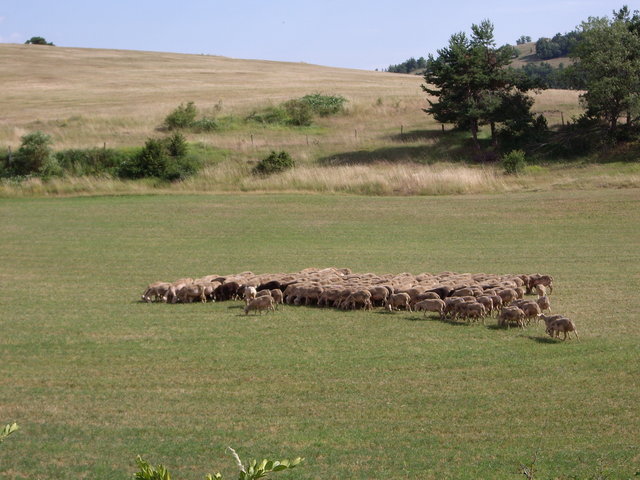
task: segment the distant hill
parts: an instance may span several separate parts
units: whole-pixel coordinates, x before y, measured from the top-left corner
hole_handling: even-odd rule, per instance
[[[515,48],[521,53],[516,60],[515,58],[511,65],[515,68],[521,68],[529,64],[536,64],[547,63],[553,67],[557,67],[561,64],[567,66],[571,64],[572,60],[566,56],[545,60],[538,57],[536,53],[536,42],[531,42],[515,46]]]

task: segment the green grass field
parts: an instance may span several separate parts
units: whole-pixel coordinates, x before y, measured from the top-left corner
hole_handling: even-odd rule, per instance
[[[377,479],[520,479],[519,466],[537,454],[538,479],[631,478],[640,468],[640,383],[640,360],[637,292],[640,286],[640,192],[636,189],[429,197],[379,198],[332,195],[173,195],[46,199],[7,199],[0,201],[0,285],[0,423],[18,422],[22,428],[0,446],[0,479],[126,479],[135,471],[135,455],[168,466],[176,479],[200,479],[217,469],[234,479],[234,464],[224,447],[234,446],[242,458],[306,456],[303,466],[278,478]],[[581,340],[563,343],[546,338],[541,325],[524,330],[453,324],[411,313],[349,312],[294,306],[262,317],[243,316],[239,302],[182,305],[144,304],[137,301],[147,282],[216,273],[296,271],[309,266],[349,267],[358,272],[441,272],[550,273],[556,278],[552,307],[575,320]]]

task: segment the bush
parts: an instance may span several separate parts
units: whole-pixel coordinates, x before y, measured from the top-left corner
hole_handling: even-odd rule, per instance
[[[288,124],[296,126],[310,126],[313,116],[313,110],[309,104],[299,99],[293,99],[284,103],[284,107],[288,117],[287,122]]]
[[[288,123],[289,116],[287,112],[284,108],[280,107],[268,107],[260,113],[254,112],[246,118],[246,120],[262,124],[284,124]]]
[[[525,152],[522,150],[513,150],[502,158],[502,165],[506,174],[517,174],[521,172],[526,165]]]
[[[209,132],[214,131],[218,129],[218,123],[214,118],[210,117],[204,117],[193,122],[192,129],[197,132]]]
[[[111,149],[101,148],[94,148],[92,149],[72,149],[56,152],[54,156],[61,168],[66,172],[75,176],[91,175],[108,174],[112,175],[116,174],[120,165],[126,160],[127,156],[122,152]]]
[[[28,134],[21,138],[21,145],[14,155],[12,160],[8,167],[9,172],[13,175],[20,175],[39,174],[42,167],[48,162],[52,155],[52,147],[51,149],[52,140],[51,136],[40,131],[36,131]]]
[[[259,162],[253,169],[253,174],[266,175],[277,173],[293,168],[295,163],[286,151],[281,151],[277,153],[273,150],[270,155]]]
[[[336,114],[342,112],[345,104],[347,100],[341,96],[330,96],[317,93],[314,94],[306,95],[299,100],[309,105],[313,113],[320,116],[326,116]]]
[[[190,128],[194,125],[197,114],[197,109],[194,102],[188,102],[186,105],[182,104],[175,109],[165,118],[164,123],[165,127],[170,130]]]
[[[134,179],[148,177],[153,177],[168,181],[182,180],[196,173],[201,167],[200,163],[196,158],[186,157],[187,147],[182,134],[176,133],[171,137],[164,139],[148,139],[143,148],[139,153],[121,164],[117,174],[121,177]]]

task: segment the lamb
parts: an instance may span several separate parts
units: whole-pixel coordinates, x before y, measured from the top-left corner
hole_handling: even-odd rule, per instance
[[[246,305],[244,309],[245,315],[248,315],[248,312],[252,310],[256,312],[260,311],[260,315],[263,310],[269,311],[275,311],[274,300],[270,295],[263,295],[252,300]]]
[[[271,297],[272,297],[274,301],[275,307],[277,310],[277,305],[282,304],[284,304],[283,299],[283,294],[281,289],[276,288],[271,290],[270,291]]]

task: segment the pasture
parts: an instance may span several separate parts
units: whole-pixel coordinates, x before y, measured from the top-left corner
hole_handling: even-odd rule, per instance
[[[634,188],[432,197],[375,197],[279,194],[169,195],[42,199],[3,199],[0,203],[0,285],[0,422],[18,422],[23,428],[0,446],[1,479],[130,479],[138,453],[153,464],[164,463],[176,479],[196,480],[218,470],[233,479],[235,466],[224,447],[233,446],[242,458],[306,457],[302,466],[275,478],[373,479],[378,478],[463,479],[520,479],[519,466],[537,456],[538,478],[629,478],[640,470],[640,414],[638,410],[640,363],[637,291],[640,287],[640,191]],[[216,273],[290,271],[325,266],[348,267],[358,272],[429,272],[548,273],[554,275],[553,310],[575,319],[581,341],[561,342],[547,338],[541,325],[522,330],[452,323],[414,313],[345,311],[288,306],[272,315],[243,316],[240,302],[174,305],[139,303],[140,295],[149,282]]]

